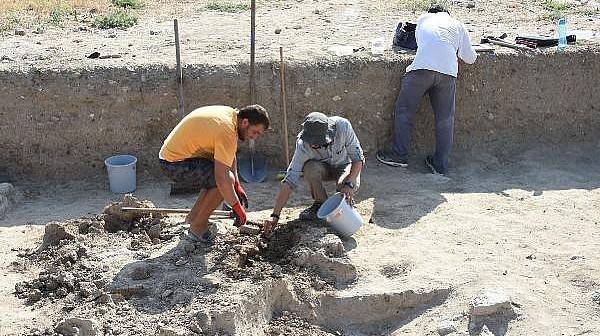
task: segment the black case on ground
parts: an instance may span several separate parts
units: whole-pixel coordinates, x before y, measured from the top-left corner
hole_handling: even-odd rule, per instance
[[[416,29],[417,25],[409,22],[400,22],[397,27],[395,33],[393,41],[393,47],[399,47],[404,48],[412,50],[417,50],[417,46],[415,34]]]
[[[528,42],[535,43],[539,47],[550,47],[558,45],[558,38],[551,37],[545,36],[532,35],[530,36],[518,36],[515,40],[517,44],[522,44],[518,42]],[[567,43],[571,44],[576,42],[576,35],[569,35],[565,38],[567,38]]]

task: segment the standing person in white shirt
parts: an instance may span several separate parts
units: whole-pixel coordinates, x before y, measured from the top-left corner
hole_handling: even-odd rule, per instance
[[[425,93],[429,94],[430,99],[435,116],[436,140],[436,146],[434,156],[427,156],[425,163],[433,173],[443,174],[447,172],[449,155],[452,149],[455,107],[455,92],[459,61],[469,64],[475,63],[476,55],[465,27],[462,23],[451,17],[446,9],[439,5],[432,5],[426,14],[421,15],[417,21],[416,38],[418,49],[413,63],[407,67],[395,107],[395,118],[392,150],[377,152],[377,159],[382,163],[398,167],[407,167],[411,131],[413,126],[412,120]]]

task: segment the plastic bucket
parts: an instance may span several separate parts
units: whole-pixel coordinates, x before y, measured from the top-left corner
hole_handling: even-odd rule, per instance
[[[107,168],[110,186],[110,190],[115,193],[126,193],[135,191],[136,187],[136,167],[137,157],[130,155],[117,155],[105,159],[105,164]]]
[[[348,237],[358,231],[363,224],[362,216],[351,206],[347,202],[344,194],[338,192],[330,197],[322,204],[317,213],[318,218],[328,221],[333,229],[344,236]]]

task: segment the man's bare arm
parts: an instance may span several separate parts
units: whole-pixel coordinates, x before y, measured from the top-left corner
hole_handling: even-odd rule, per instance
[[[218,161],[215,161],[215,178],[218,189],[221,194],[226,202],[231,206],[239,202],[239,200],[234,190],[234,184],[236,180],[236,176],[235,175],[230,167]]]

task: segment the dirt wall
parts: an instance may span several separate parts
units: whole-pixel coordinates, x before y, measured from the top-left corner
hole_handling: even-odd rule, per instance
[[[138,156],[138,173],[156,173],[158,168],[156,157],[163,139],[182,116],[177,113],[175,70],[165,66],[129,67],[119,68],[96,68],[61,71],[32,69],[25,71],[0,72],[0,143],[0,170],[6,170],[12,179],[38,177],[57,179],[88,178],[105,174],[103,159],[113,154],[126,153]],[[566,54],[481,54],[476,64],[463,68],[457,86],[457,110],[455,122],[455,155],[478,149],[486,149],[504,156],[533,144],[548,144],[597,140],[600,129],[600,98],[597,81],[600,70],[600,54],[592,50]],[[369,156],[390,141],[394,103],[404,70],[410,61],[410,56],[400,56],[378,60],[363,57],[288,64],[286,79],[290,148],[303,116],[311,110],[344,116],[351,120]],[[186,111],[207,104],[243,105],[248,103],[248,64],[228,66],[187,65],[184,70],[185,101]],[[282,135],[282,118],[279,95],[279,65],[275,63],[259,63],[257,73],[257,102],[268,108],[273,120],[273,130],[256,144],[277,166],[283,166]],[[429,151],[434,143],[433,118],[428,101],[424,101],[416,117],[413,143],[417,154]]]

